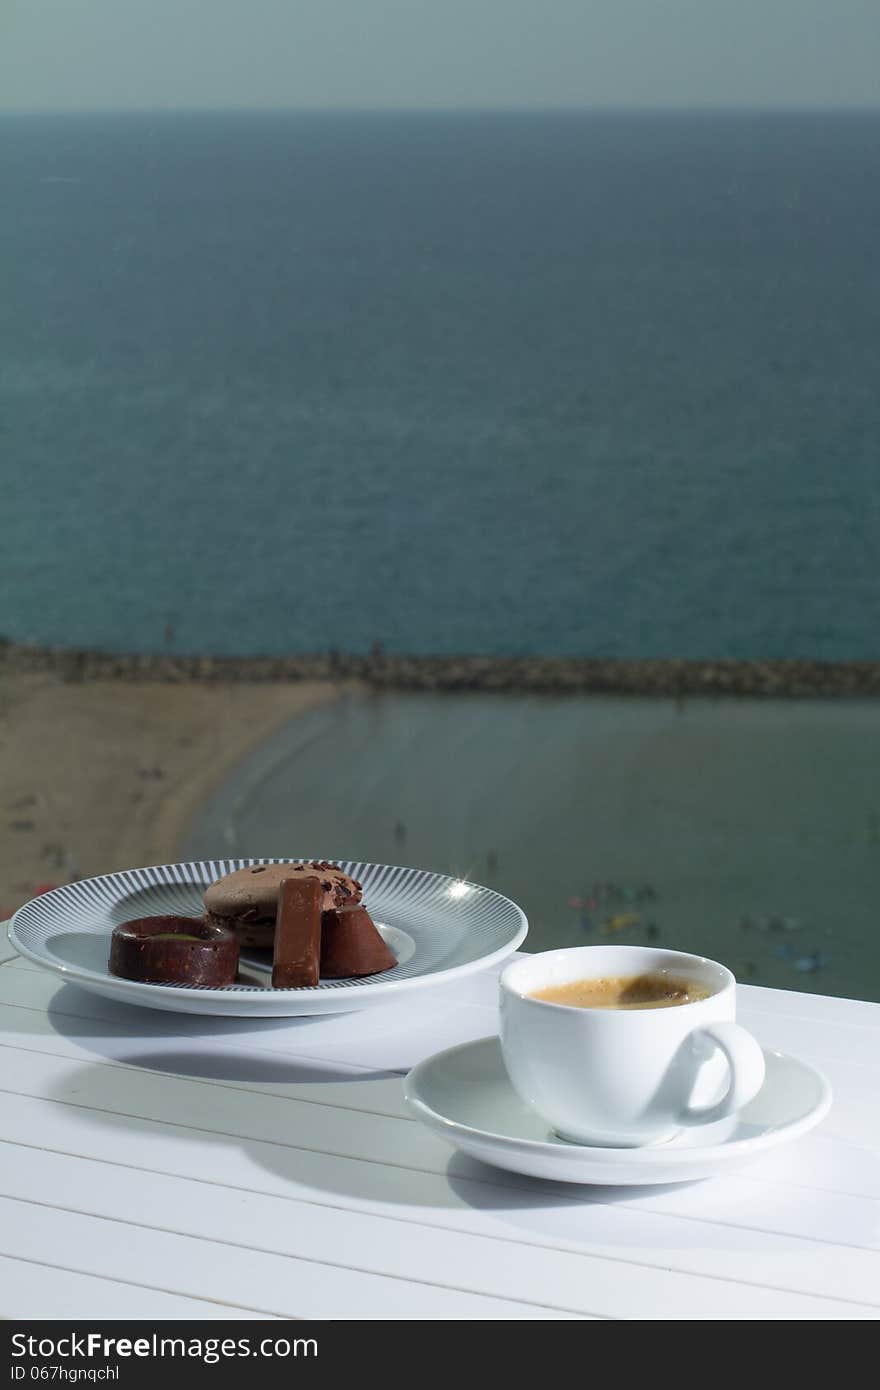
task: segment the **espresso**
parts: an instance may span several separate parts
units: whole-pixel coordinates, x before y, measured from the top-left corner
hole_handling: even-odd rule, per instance
[[[590,978],[573,981],[532,992],[530,997],[547,1002],[583,1008],[630,1010],[672,1007],[698,1001],[709,997],[712,991],[700,983],[660,971],[636,975]]]

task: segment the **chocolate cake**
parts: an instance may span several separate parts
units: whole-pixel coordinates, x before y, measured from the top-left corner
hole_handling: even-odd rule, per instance
[[[233,934],[224,928],[207,923],[203,919],[171,915],[160,915],[131,920],[116,926],[112,932],[109,965],[110,974],[139,982],[219,987],[231,984],[236,980],[240,948]]]
[[[320,977],[331,979],[362,977],[382,972],[397,966],[397,959],[385,942],[372,920],[366,908],[358,903],[324,912],[322,922],[320,960]]]

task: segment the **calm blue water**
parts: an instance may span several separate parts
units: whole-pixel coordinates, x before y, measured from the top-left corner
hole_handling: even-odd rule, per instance
[[[877,927],[880,848],[880,706],[876,701],[731,701],[531,697],[418,693],[343,698],[302,715],[232,770],[190,825],[180,858],[316,856],[418,866],[487,884],[518,901],[529,917],[528,950],[603,943],[658,944],[723,960],[743,982],[880,1001],[880,932]]]
[[[0,119],[0,407],[3,540],[0,556],[0,631],[12,637],[120,648],[162,648],[167,623],[178,649],[242,653],[366,646],[375,639],[401,650],[627,655],[880,657],[880,590],[880,116],[166,115]]]

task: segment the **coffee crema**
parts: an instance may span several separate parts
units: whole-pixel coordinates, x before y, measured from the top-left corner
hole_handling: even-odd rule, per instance
[[[699,1001],[708,997],[713,991],[701,983],[660,971],[627,976],[614,976],[580,979],[530,992],[529,997],[541,1001],[582,1008],[633,1010],[671,1007]]]

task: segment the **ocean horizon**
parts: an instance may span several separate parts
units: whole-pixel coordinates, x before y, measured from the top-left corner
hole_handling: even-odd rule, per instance
[[[113,650],[269,654],[330,649],[610,657],[877,659],[880,521],[880,352],[876,247],[880,239],[880,111],[303,112],[0,114],[0,267],[5,311],[0,357],[4,545],[0,568],[0,633],[12,640]]]

